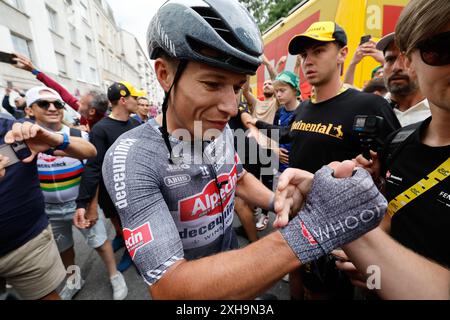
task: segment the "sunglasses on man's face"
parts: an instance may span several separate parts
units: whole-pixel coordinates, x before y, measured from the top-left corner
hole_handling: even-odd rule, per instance
[[[422,41],[417,45],[417,49],[419,49],[422,60],[428,65],[433,66],[442,66],[450,64],[450,32],[444,32]]]
[[[47,110],[49,109],[51,104],[53,104],[55,108],[59,110],[63,109],[65,105],[63,102],[57,101],[51,102],[43,100],[40,100],[35,103],[41,108]]]

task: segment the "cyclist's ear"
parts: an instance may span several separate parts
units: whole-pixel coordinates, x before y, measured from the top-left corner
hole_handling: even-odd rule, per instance
[[[171,62],[163,58],[159,58],[155,60],[155,73],[158,80],[158,81],[165,92],[168,92],[173,82],[175,75],[175,71],[176,71],[171,64]]]

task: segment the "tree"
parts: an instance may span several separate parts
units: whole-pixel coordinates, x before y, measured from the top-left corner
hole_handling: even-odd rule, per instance
[[[290,10],[302,1],[300,0],[239,0],[250,12],[254,17],[261,31],[263,32],[278,20],[283,17],[287,16]]]
[[[249,11],[255,19],[259,27],[260,27],[266,22],[267,18],[267,13],[269,6],[275,1],[273,0],[239,0]]]
[[[302,1],[296,0],[280,0],[270,4],[269,9],[268,18],[266,22],[262,25],[260,27],[262,31],[264,31],[273,24],[281,18],[287,16],[290,10],[300,3]]]

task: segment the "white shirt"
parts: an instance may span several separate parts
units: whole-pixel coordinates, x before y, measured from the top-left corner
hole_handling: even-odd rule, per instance
[[[408,126],[408,125],[422,121],[426,119],[431,116],[431,114],[428,100],[425,99],[403,112],[396,108],[393,109],[402,127]]]

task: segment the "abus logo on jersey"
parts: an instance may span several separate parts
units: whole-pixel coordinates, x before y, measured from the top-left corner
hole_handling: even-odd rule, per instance
[[[205,215],[212,216],[220,213],[222,209],[220,201],[222,197],[223,205],[224,210],[229,203],[230,200],[237,183],[237,170],[235,164],[229,174],[223,174],[217,177],[219,183],[226,181],[229,181],[220,190],[221,194],[219,195],[215,180],[211,180],[205,187],[202,192],[186,199],[179,201],[180,220],[183,222],[192,221],[200,218]]]
[[[126,247],[129,252],[133,260],[137,251],[141,248],[147,245],[154,240],[153,238],[150,226],[148,222],[133,230],[125,228],[123,229],[123,233]]]
[[[172,187],[184,185],[190,182],[191,181],[191,177],[189,175],[185,174],[184,175],[172,176],[164,178],[164,182],[167,187]]]

